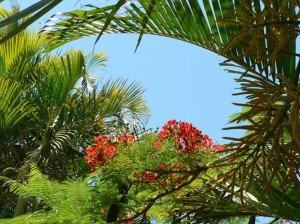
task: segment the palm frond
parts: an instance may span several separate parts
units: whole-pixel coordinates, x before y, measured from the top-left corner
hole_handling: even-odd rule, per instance
[[[48,12],[62,1],[63,0],[40,0],[40,1],[36,3],[21,11],[17,12],[14,14],[4,19],[0,22],[0,28],[5,27],[13,23],[17,23],[17,26],[13,29],[1,36],[0,43],[1,44],[20,33],[21,32],[38,19],[42,16]],[[19,23],[17,22],[22,21]]]
[[[144,98],[143,100],[143,95],[144,91],[137,83],[133,83],[127,84],[127,80],[120,79],[113,81],[109,81],[102,86],[99,93],[98,97],[102,100],[102,106],[100,112],[100,117],[107,118],[120,118],[122,119],[127,117],[125,116],[131,116],[126,118],[128,119],[143,120],[147,119],[149,114],[149,110],[146,106]]]
[[[140,43],[143,34],[149,34],[163,36],[178,39],[202,47],[219,54],[240,65],[248,71],[263,73],[274,78],[276,73],[281,73],[288,77],[291,81],[296,82],[300,76],[294,72],[295,66],[295,42],[297,35],[297,21],[299,17],[294,10],[297,5],[296,1],[291,1],[289,5],[284,1],[279,0],[263,4],[259,1],[248,2],[243,0],[231,1],[204,0],[202,5],[198,0],[166,0],[162,1],[150,0],[143,1],[135,3],[127,3],[121,8],[118,4],[119,13],[115,13],[116,5],[99,8],[95,7],[90,10],[77,10],[65,13],[56,24],[52,23],[44,27],[49,41],[49,49],[55,48],[67,42],[87,36],[102,34],[121,33],[137,33],[141,35],[136,46]],[[286,61],[290,65],[285,67]]]
[[[39,67],[41,68],[40,74],[46,74],[45,77],[41,77],[48,86],[44,91],[48,91],[47,92],[52,100],[59,105],[66,101],[67,96],[70,94],[75,87],[75,85],[84,74],[85,60],[83,55],[81,51],[69,51],[63,56],[57,58],[51,57],[43,62],[43,66]]]
[[[24,85],[30,83],[34,77],[33,70],[34,66],[39,62],[40,58],[37,52],[42,48],[42,43],[39,39],[38,36],[33,33],[28,32],[28,33],[23,32],[2,44],[0,46],[0,68],[1,76],[20,82],[24,83]]]
[[[25,117],[31,114],[34,110],[34,109],[29,103],[27,100],[22,100],[21,97],[23,91],[24,91],[18,83],[13,81],[8,80],[4,78],[0,77],[0,128],[1,132],[11,128],[19,122]]]
[[[105,67],[105,65],[106,57],[104,53],[95,53],[94,52],[85,56],[85,70],[84,68],[85,75],[83,76],[82,83],[81,82],[82,87],[88,91],[91,91],[96,85],[96,81],[100,79],[96,77],[95,77],[93,73],[95,72],[94,69],[96,68]]]

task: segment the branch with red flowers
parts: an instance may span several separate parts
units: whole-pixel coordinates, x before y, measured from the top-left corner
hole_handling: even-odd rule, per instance
[[[191,171],[187,171],[187,172],[192,174],[192,176],[189,181],[188,181],[170,189],[171,190],[167,190],[164,192],[159,194],[152,198],[148,200],[148,205],[140,212],[139,212],[130,218],[124,219],[117,221],[117,223],[119,223],[131,221],[136,219],[142,216],[142,219],[139,221],[142,223],[146,220],[147,214],[146,216],[147,213],[155,203],[155,201],[182,189],[190,184],[197,179],[201,172],[207,171],[209,167],[205,166],[198,166],[195,170]]]
[[[196,128],[190,123],[173,120],[167,122],[159,133],[148,141],[145,140],[143,144],[132,145],[136,136],[124,134],[120,136],[116,136],[112,134],[107,136],[101,134],[98,136],[94,137],[94,144],[86,148],[84,157],[93,172],[99,169],[101,176],[109,178],[114,171],[117,175],[122,166],[122,158],[126,160],[125,166],[129,167],[127,162],[131,163],[132,170],[127,168],[126,177],[119,177],[123,185],[130,182],[141,190],[148,189],[152,192],[159,186],[160,190],[155,197],[149,196],[143,200],[148,203],[140,212],[134,211],[134,216],[123,218],[117,222],[127,222],[138,219],[145,220],[147,216],[147,212],[151,209],[157,200],[181,190],[185,187],[189,185],[198,178],[199,174],[210,169],[205,158],[201,164],[199,159],[204,155],[213,155],[213,151],[221,151],[225,149],[225,145],[215,145],[209,137]],[[120,205],[118,203],[112,205],[109,210],[109,221],[116,221],[120,211]],[[136,147],[140,148],[143,156],[135,158],[136,152]],[[130,196],[129,187],[125,193],[122,193],[122,200]],[[173,163],[168,159],[171,156],[176,159]],[[140,163],[144,164],[142,169],[135,165]],[[131,149],[134,149],[133,154]]]

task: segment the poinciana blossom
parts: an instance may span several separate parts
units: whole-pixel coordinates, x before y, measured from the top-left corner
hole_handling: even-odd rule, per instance
[[[221,151],[225,150],[226,146],[225,144],[221,145],[214,145],[213,147],[215,151]]]
[[[177,147],[180,151],[185,153],[187,152],[191,152],[195,150],[208,149],[213,149],[215,146],[218,151],[225,149],[222,147],[216,147],[219,145],[214,145],[212,139],[207,135],[203,135],[201,131],[195,127],[191,123],[183,122],[178,122],[175,120],[170,120],[164,125],[162,130],[157,134],[160,139],[153,144],[154,147],[159,149],[164,141],[173,139],[175,142]]]
[[[143,175],[146,180],[145,182],[148,183],[150,183],[156,180],[157,178],[158,177],[154,174],[149,172],[145,172],[144,175]]]
[[[159,139],[153,145],[154,148],[160,149],[165,141],[174,141],[176,148],[180,151],[178,152],[187,153],[191,152],[195,150],[210,150],[221,151],[225,149],[225,145],[214,145],[212,139],[207,135],[203,135],[201,131],[195,127],[191,123],[183,122],[178,122],[175,120],[170,120],[164,125],[162,129],[157,135]],[[88,146],[85,151],[87,155],[84,157],[91,168],[91,172],[93,172],[100,166],[106,163],[108,159],[117,155],[118,148],[122,145],[128,146],[134,142],[135,136],[131,135],[124,134],[119,136],[115,138],[111,135],[107,136],[102,134],[98,134],[100,135],[94,137],[94,146]],[[143,177],[145,183],[149,183],[153,182],[158,179],[155,174],[147,172],[138,173],[133,171],[133,175],[135,179],[140,179],[138,178]],[[174,165],[162,163],[154,169],[162,170],[175,171],[182,165],[176,161]],[[179,177],[172,176],[172,182],[179,183],[180,181]]]
[[[107,136],[102,134],[98,134],[100,135],[94,137],[94,144],[95,145],[86,147],[85,151],[87,155],[85,156],[84,157],[87,162],[87,164],[91,167],[90,171],[93,172],[101,165],[102,165],[107,162],[109,158],[114,156],[117,155],[117,148],[120,143],[128,145],[134,142],[135,136],[133,135],[128,136],[127,134],[121,135],[117,138],[119,140],[115,141],[114,141],[112,135]]]
[[[132,195],[132,189],[137,192],[141,191],[150,190],[150,192],[157,192],[158,198],[174,194],[187,186],[195,180],[200,173],[207,170],[206,166],[201,166],[207,162],[208,155],[212,157],[213,151],[220,151],[225,149],[225,145],[215,145],[209,136],[204,134],[190,123],[184,122],[178,122],[175,120],[170,120],[162,129],[156,136],[152,135],[140,136],[141,142],[132,145],[135,139],[134,135],[125,134],[118,136],[100,134],[94,137],[94,145],[86,147],[84,157],[90,168],[90,172],[94,172],[98,169],[101,177],[111,178],[113,183],[118,186],[119,193],[123,195],[122,198],[131,197],[139,199],[140,195]],[[122,222],[127,223],[135,220],[130,216],[132,211],[125,209],[117,212],[124,218]],[[115,205],[115,203],[104,208],[103,213],[107,213],[108,218]],[[152,196],[145,195],[141,197],[147,198]],[[156,201],[156,197],[150,200]],[[119,156],[113,160],[111,159],[116,156]],[[124,204],[124,201],[119,200]],[[153,139],[157,140],[153,142]]]

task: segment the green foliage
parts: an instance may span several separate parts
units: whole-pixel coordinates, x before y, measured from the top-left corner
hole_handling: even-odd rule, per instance
[[[24,183],[29,170],[29,164],[35,161],[43,174],[47,174],[50,178],[61,181],[71,178],[75,178],[85,173],[87,167],[82,158],[84,149],[90,142],[93,136],[100,131],[109,132],[117,126],[120,130],[126,128],[123,120],[135,119],[143,123],[150,113],[143,98],[144,91],[138,83],[122,79],[99,82],[100,76],[92,76],[92,72],[104,65],[106,58],[103,53],[91,53],[85,56],[82,51],[71,50],[64,53],[51,54],[42,52],[45,46],[45,42],[42,35],[31,32],[22,31],[0,45],[0,152],[2,160],[0,167],[0,175],[17,179]],[[1,188],[0,192],[0,217],[12,216],[18,198],[0,183]],[[12,24],[0,30],[3,35],[10,32],[14,28]],[[1,18],[12,14],[1,7],[0,12]],[[32,206],[33,210],[38,209],[38,205]]]
[[[35,165],[31,165],[29,176],[24,184],[6,177],[2,178],[11,191],[25,198],[31,198],[43,205],[40,211],[14,218],[7,221],[17,223],[21,222],[36,223],[44,223],[48,220],[54,220],[50,223],[101,223],[106,217],[112,203],[117,203],[125,196],[126,200],[119,204],[121,209],[119,216],[120,219],[127,219],[132,215],[137,222],[143,219],[152,219],[162,223],[173,219],[174,213],[177,209],[182,209],[183,205],[179,203],[179,198],[183,197],[194,189],[195,186],[199,187],[207,180],[207,176],[215,174],[206,171],[205,164],[219,157],[208,150],[196,150],[190,153],[181,153],[175,146],[173,141],[166,141],[159,150],[152,145],[157,139],[156,135],[146,134],[145,137],[140,136],[140,141],[136,143],[127,145],[122,144],[118,146],[118,155],[110,159],[95,172],[89,175],[84,179],[71,180],[60,182],[52,180],[42,174]],[[149,172],[157,175],[157,180],[153,181],[149,181],[144,175]],[[126,185],[130,186],[125,194],[119,191]],[[174,175],[179,178],[181,182],[177,182]],[[138,176],[134,175],[139,172]]]
[[[2,177],[5,181],[5,185],[9,186],[11,191],[23,197],[27,198],[34,197],[35,200],[43,204],[43,209],[30,214],[26,214],[12,219],[1,220],[1,223],[105,223],[101,215],[101,208],[107,206],[112,201],[116,200],[117,191],[116,186],[109,182],[103,181],[95,183],[95,175],[87,177],[87,178],[74,181],[71,180],[62,182],[51,181],[41,173],[35,165],[31,165],[31,170],[26,185],[21,184],[17,181]]]

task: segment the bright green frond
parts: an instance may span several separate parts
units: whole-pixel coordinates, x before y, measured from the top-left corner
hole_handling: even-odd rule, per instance
[[[38,36],[36,34],[28,32],[28,33],[23,32],[11,39],[0,45],[0,68],[1,76],[16,80],[16,81],[25,83],[32,79],[33,74],[33,68],[38,61],[39,57],[38,52],[42,46],[42,44],[39,40]]]
[[[100,116],[110,118],[116,118],[127,119],[128,121],[132,119],[136,121],[145,121],[149,114],[149,110],[147,106],[143,97],[144,90],[136,83],[130,83],[128,84],[127,80],[119,79],[114,81],[110,81],[104,84],[101,88],[98,96],[102,101],[100,112]]]
[[[24,90],[21,87],[17,82],[11,81],[7,79],[0,77],[0,128],[1,132],[11,128],[15,125],[21,120],[25,117],[32,113],[35,109],[31,106],[30,106],[28,101],[21,98],[21,96]]]
[[[40,0],[40,1],[36,3],[21,11],[17,11],[12,16],[12,14],[0,21],[0,28],[6,28],[12,24],[18,24],[12,29],[8,29],[5,33],[5,34],[1,36],[0,43],[1,44],[15,36],[21,32],[25,29],[31,24],[49,11],[61,2],[63,1],[61,0]]]
[[[93,199],[93,192],[92,185],[88,183],[90,178],[82,180],[72,181],[66,181],[62,183],[51,181],[39,171],[36,165],[31,165],[29,178],[26,182],[26,186],[21,184],[8,178],[0,177],[5,181],[5,185],[9,186],[11,190],[17,194],[29,199],[30,197],[34,197],[38,201],[44,204],[43,210],[30,214],[28,214],[11,219],[1,220],[1,223],[42,223],[93,223],[100,218],[99,215],[92,215],[97,206],[95,206]],[[103,183],[102,189],[110,188],[115,195],[112,186],[107,186]],[[100,186],[99,190],[102,191]],[[99,221],[101,224],[101,218]],[[102,194],[108,192],[103,192]]]

